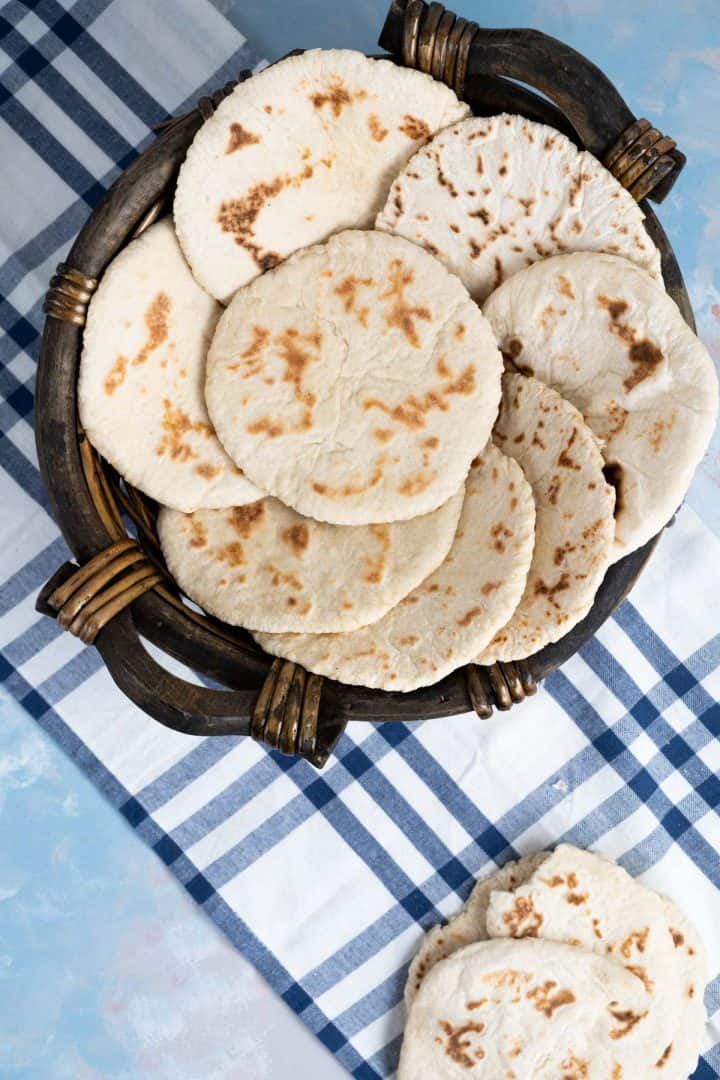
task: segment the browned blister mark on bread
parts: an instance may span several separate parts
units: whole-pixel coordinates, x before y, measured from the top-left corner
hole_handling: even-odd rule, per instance
[[[193,467],[196,474],[209,481],[219,476],[222,471],[222,466],[216,466],[206,462],[202,462]]]
[[[365,556],[363,560],[364,567],[363,580],[370,584],[378,584],[382,581],[386,565],[388,552],[390,548],[390,534],[388,526],[384,524],[373,524],[368,527],[372,535],[378,542],[379,550],[375,556]]]
[[[560,453],[557,460],[557,467],[567,468],[579,471],[581,467],[570,455],[569,453],[576,440],[578,432],[577,427],[573,426],[573,428],[567,444]]]
[[[570,578],[567,572],[563,572],[554,584],[548,585],[544,580],[540,578],[535,582],[534,589],[534,594],[537,596],[541,595],[547,597],[549,603],[558,610],[561,610],[561,606],[556,599],[557,594],[562,592],[570,588]]]
[[[639,953],[644,953],[646,948],[649,935],[649,927],[645,927],[642,931],[634,931],[629,934],[622,943],[620,947],[620,951],[625,958],[629,959],[634,947]]]
[[[509,529],[501,522],[497,522],[490,528],[490,533],[493,543],[493,548],[499,553],[504,553],[506,549],[506,541],[514,536],[514,531]]]
[[[398,423],[412,430],[419,430],[425,427],[427,414],[435,409],[446,413],[450,406],[447,398],[452,395],[470,395],[475,391],[475,367],[470,363],[459,375],[433,390],[426,391],[422,397],[411,394],[398,404],[391,406],[377,398],[368,398],[363,401],[363,410],[380,409]]]
[[[234,371],[243,369],[243,378],[253,377],[261,372],[263,368],[262,354],[270,339],[270,331],[265,327],[256,324],[252,325],[252,338],[248,346],[240,355],[240,361],[228,365],[228,370]]]
[[[673,1047],[672,1041],[665,1049],[661,1056],[655,1064],[655,1068],[660,1069],[664,1067],[667,1063],[671,1055]]]
[[[207,530],[203,522],[191,514],[188,519],[190,528],[189,546],[193,548],[198,549],[206,546],[208,542],[208,537]]]
[[[539,929],[542,925],[544,920],[542,913],[536,910],[531,897],[517,896],[511,909],[503,914],[503,921],[508,928],[511,935],[516,938],[537,937]]]
[[[403,117],[403,124],[399,126],[398,130],[403,134],[413,141],[427,140],[431,137],[432,132],[428,124],[423,120],[406,113]]]
[[[427,305],[412,305],[406,300],[405,291],[414,280],[414,271],[405,265],[402,259],[392,259],[388,266],[388,289],[380,295],[379,299],[390,301],[384,316],[387,327],[400,329],[413,348],[421,348],[421,343],[416,326],[416,320],[431,321],[432,315]]]
[[[565,275],[559,274],[557,279],[558,283],[558,289],[560,293],[570,299],[576,299],[570,280]]]
[[[257,435],[260,434],[266,435],[270,438],[275,438],[281,436],[285,431],[284,426],[279,422],[266,415],[255,421],[245,426],[249,434]]]
[[[232,235],[235,243],[244,248],[254,260],[259,270],[264,271],[271,269],[281,261],[282,255],[264,250],[257,242],[254,231],[257,220],[260,214],[270,201],[288,187],[297,187],[314,176],[314,167],[307,163],[300,172],[292,176],[286,173],[279,175],[270,181],[263,181],[253,184],[242,197],[223,201],[220,205],[216,219],[222,230]]]
[[[164,434],[156,448],[156,454],[161,457],[167,454],[174,461],[185,462],[198,456],[196,451],[186,439],[188,434],[198,434],[207,437],[213,434],[212,428],[204,421],[192,421],[188,415],[179,407],[175,406],[167,397],[163,402],[163,416],[161,424]]]
[[[335,118],[340,118],[345,107],[356,101],[361,101],[367,98],[367,91],[361,90],[350,93],[342,79],[338,76],[332,76],[328,81],[326,87],[310,95],[310,101],[317,110],[329,108]]]
[[[379,117],[375,113],[371,113],[368,117],[368,128],[373,139],[377,142],[381,142],[386,138],[389,133],[388,129],[383,127]]]
[[[654,990],[654,983],[647,973],[646,969],[640,965],[625,965],[627,970],[637,977],[643,984],[647,992],[650,993]]]
[[[412,476],[405,479],[398,487],[398,492],[403,495],[411,497],[415,496],[426,490],[438,475],[437,471],[429,472],[420,471]]]
[[[560,1080],[585,1080],[589,1075],[589,1063],[584,1059],[580,1059],[573,1054],[562,1062],[560,1067],[564,1070]]]
[[[260,136],[247,130],[238,122],[230,123],[228,143],[225,152],[226,155],[231,154],[244,147],[262,142]]]
[[[597,303],[608,312],[611,333],[626,345],[633,369],[623,382],[623,386],[628,393],[652,374],[664,360],[662,350],[648,338],[638,338],[636,331],[622,319],[628,309],[628,302],[619,298],[611,298],[599,293]]]
[[[259,500],[253,503],[231,508],[226,521],[243,540],[248,538],[256,528],[262,524],[265,514],[265,506],[263,500]]]
[[[144,320],[147,332],[146,340],[130,363],[133,367],[144,364],[151,353],[167,340],[169,328],[169,316],[172,305],[170,298],[163,292],[159,292],[154,298],[148,307],[144,315]],[[111,396],[124,380],[126,375],[128,364],[127,357],[119,355],[114,362],[104,382],[104,388],[107,395]]]
[[[440,156],[437,152],[433,152],[432,156],[435,163],[437,180],[440,185],[446,189],[452,198],[457,198],[459,193],[455,185],[443,170]]]
[[[568,989],[556,990],[557,984],[554,980],[548,980],[527,992],[526,997],[534,1002],[534,1008],[550,1020],[558,1008],[575,1002],[576,998],[572,991]]]
[[[331,498],[345,498],[357,496],[374,487],[381,481],[384,475],[387,459],[385,455],[381,455],[375,463],[370,478],[366,483],[348,482],[339,486],[335,486],[319,481],[312,481],[311,486],[316,493]]]
[[[301,558],[309,543],[309,531],[308,526],[304,523],[298,523],[282,531],[281,536],[282,541],[289,547],[291,551],[297,558]]]
[[[640,1013],[636,1013],[629,1009],[625,1010],[621,1009],[617,1003],[611,1003],[608,1010],[613,1018],[618,1021],[621,1026],[610,1030],[609,1034],[611,1039],[618,1040],[624,1037],[632,1031],[634,1027],[648,1015],[648,1011]]]
[[[112,396],[117,388],[123,383],[125,378],[128,364],[128,360],[125,356],[119,355],[114,362],[104,381],[104,388],[105,392],[108,396]]]
[[[471,1068],[485,1057],[485,1051],[479,1046],[473,1047],[473,1036],[482,1034],[486,1026],[482,1021],[469,1021],[455,1027],[449,1021],[441,1020],[438,1023],[446,1038],[444,1049],[447,1056],[456,1064],[466,1068]]]
[[[346,314],[355,313],[359,323],[366,328],[370,308],[366,305],[356,309],[357,292],[361,288],[370,288],[375,284],[374,279],[370,277],[361,278],[352,274],[347,276],[335,287],[334,292],[343,301],[343,308]]]
[[[303,389],[303,380],[307,369],[311,363],[319,360],[323,334],[316,330],[308,334],[302,334],[297,328],[289,327],[283,333],[276,336],[273,343],[278,350],[285,365],[283,381],[292,384],[296,400],[311,408],[316,402],[315,395]]]

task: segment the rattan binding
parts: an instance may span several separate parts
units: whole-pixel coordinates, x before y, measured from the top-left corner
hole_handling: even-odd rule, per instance
[[[472,708],[483,718],[534,693],[538,682],[574,654],[623,600],[653,550],[657,538],[610,568],[589,615],[564,638],[524,661],[482,668],[472,664],[436,684],[405,695],[346,686],[308,674],[297,665],[267,657],[244,631],[232,628],[186,604],[166,568],[156,534],[157,504],[125,481],[101,459],[77,424],[75,395],[82,331],[89,300],[103,271],[120,248],[170,208],[175,178],[194,133],[235,85],[230,82],[200,102],[193,112],[160,125],[158,139],[121,175],[97,207],[53,279],[45,302],[46,320],[36,390],[36,434],[39,460],[53,509],[78,563],[62,566],[38,597],[38,609],[54,616],[85,640],[93,638],[116,682],[133,701],[163,724],[195,735],[248,734],[279,752],[301,755],[319,767],[324,763],[349,720],[398,721],[454,715]],[[685,162],[675,145],[643,120],[637,121],[611,83],[588,60],[560,42],[532,30],[488,30],[423,0],[393,0],[379,43],[406,66],[417,67],[454,88],[479,116],[510,110],[554,126],[604,160],[635,198],[662,199]],[[658,221],[646,204],[646,227],[662,254],[665,285],[692,328],[694,320],[680,271]],[[159,666],[144,649],[140,634],[180,661],[229,689],[217,690],[183,681]]]
[[[98,283],[96,278],[88,277],[62,261],[58,266],[55,274],[50,281],[50,285],[43,304],[43,311],[46,315],[81,326],[85,323],[88,303]]]

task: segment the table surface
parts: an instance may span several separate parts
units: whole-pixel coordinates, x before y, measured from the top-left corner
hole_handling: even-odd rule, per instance
[[[208,920],[93,787],[7,696],[0,701],[0,1076],[61,1080],[171,1080],[280,1080],[291,1075],[336,1080],[346,1074]],[[584,51],[612,77],[634,110],[676,138],[690,163],[660,214],[684,270],[703,338],[720,359],[720,280],[713,270],[720,233],[720,36],[717,0],[681,0],[660,7],[652,0],[465,0],[460,13],[488,26],[535,25]],[[352,47],[373,53],[385,10],[385,0],[306,0],[301,5],[282,0],[214,0],[219,8],[240,28],[258,53],[272,59],[298,46]],[[689,500],[720,534],[719,454],[717,441],[694,483]],[[142,21],[143,0],[127,0]]]

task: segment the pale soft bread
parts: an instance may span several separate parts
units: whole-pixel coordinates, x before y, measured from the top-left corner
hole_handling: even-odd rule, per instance
[[[665,1080],[685,1080],[694,1073],[702,1047],[707,1019],[704,1003],[704,992],[708,977],[706,950],[698,932],[684,913],[672,900],[661,896],[661,902],[676,952],[680,971],[681,1003],[670,1047],[662,1074]]]
[[[668,1071],[657,1074],[676,1077],[666,1051],[676,1029],[684,991],[679,960],[669,929],[667,915],[661,899],[608,858],[562,843],[525,883],[513,891],[492,892],[486,922],[489,937],[533,938],[570,944],[582,951],[597,953],[635,977],[644,1000],[632,1023],[632,1035],[640,1038],[643,1058],[638,1072],[628,1076],[644,1076],[661,1060]]]
[[[112,261],[91,301],[84,333],[78,388],[79,418],[92,445],[132,484],[165,505],[188,512],[201,506],[221,507],[258,498],[261,493],[228,458],[210,426],[203,395],[206,352],[222,308],[195,283],[179,248],[170,219],[164,219],[147,229]]]
[[[439,509],[406,522],[364,526],[336,526],[304,518],[272,497],[228,510],[197,511],[191,516],[164,509],[158,517],[158,532],[164,556],[174,578],[190,598],[224,622],[265,631],[346,631],[376,621],[431,573],[445,558],[453,541],[464,498],[463,489]]]
[[[638,979],[608,959],[562,944],[544,941],[495,941],[467,945],[434,967],[423,982],[410,1009],[400,1059],[398,1080],[516,1080],[581,1078],[585,1080],[640,1080],[651,1075],[645,1067],[641,1024],[633,1025],[632,1019],[644,1009],[643,988]]]
[[[596,440],[576,408],[538,380],[514,373],[503,375],[503,400],[493,436],[500,449],[518,462],[532,488],[536,507],[535,548],[524,594],[515,611],[477,660],[482,664],[521,659],[563,636],[587,614],[610,561],[614,535],[614,493],[603,477],[603,460]]]
[[[227,451],[257,485],[306,516],[339,524],[359,524],[406,519],[434,509],[458,491],[473,459],[486,442],[498,410],[502,361],[488,324],[459,281],[418,246],[382,233],[350,231],[333,236],[327,244],[300,252],[238,292],[220,321],[208,355],[206,398],[212,420]]]
[[[287,58],[240,84],[200,129],[189,150],[177,184],[174,211],[180,242],[198,281],[215,297],[227,302],[236,289],[298,249],[316,243],[341,229],[370,227],[383,204],[393,178],[417,148],[436,131],[468,115],[469,110],[448,87],[420,72],[344,50],[312,50]]]
[[[376,624],[345,634],[255,634],[256,639],[267,652],[299,662],[307,669],[347,683],[406,692],[435,682],[456,668],[470,661],[511,613],[520,598],[531,559],[534,531],[534,511],[531,492],[517,464],[489,444],[471,469],[457,532],[449,554],[439,568]]]
[[[552,128],[515,115],[504,115],[467,119],[440,133],[411,159],[393,183],[386,204],[377,219],[377,226],[424,245],[460,277],[479,302],[503,281],[538,259],[568,251],[608,251],[632,260],[660,279],[660,256],[644,227],[642,210],[620,183],[587,151],[580,152],[564,135]]]
[[[571,254],[543,261],[514,276],[490,297],[483,306],[504,352],[513,357],[515,364],[555,388],[582,412],[588,424],[604,444],[604,456],[618,485],[614,560],[643,545],[663,527],[677,509],[705,452],[716,422],[718,397],[717,376],[706,348],[687,326],[674,302],[639,268],[616,256],[597,254]]]
[[[487,940],[486,915],[491,892],[498,890],[511,890],[526,881],[548,856],[545,851],[524,856],[518,860],[512,860],[488,877],[476,883],[464,907],[445,925],[432,927],[426,934],[409,968],[404,994],[405,1005],[408,1010],[424,979],[436,963],[446,959],[460,948],[479,941]]]

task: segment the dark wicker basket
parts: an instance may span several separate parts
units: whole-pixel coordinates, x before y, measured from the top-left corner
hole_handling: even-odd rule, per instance
[[[610,568],[588,616],[565,637],[521,663],[462,668],[436,685],[405,694],[366,690],[324,680],[289,662],[271,661],[248,636],[188,606],[167,571],[157,542],[155,503],[123,481],[94,450],[77,423],[76,382],[86,307],[102,271],[123,246],[169,208],[177,171],[199,126],[235,84],[228,84],[186,116],[166,123],[156,141],[121,175],[92,214],[50,285],[36,391],[36,435],[40,464],[55,516],[80,566],[65,563],[40,593],[37,607],[89,643],[94,641],[116,683],[136,704],[161,723],[192,735],[248,734],[287,754],[300,754],[319,766],[324,763],[348,720],[385,721],[437,718],[473,709],[484,718],[535,691],[536,683],[574,654],[626,596],[653,550],[657,538]],[[452,86],[479,116],[508,110],[553,125],[600,158],[635,198],[662,200],[684,164],[684,156],[646,120],[636,120],[607,78],[585,58],[560,42],[533,30],[485,30],[423,0],[393,0],[379,43],[397,63],[420,68]],[[665,286],[694,330],[693,314],[673,252],[653,212],[644,204],[648,231],[660,250]],[[146,652],[141,635],[226,690],[188,683],[167,672]]]

